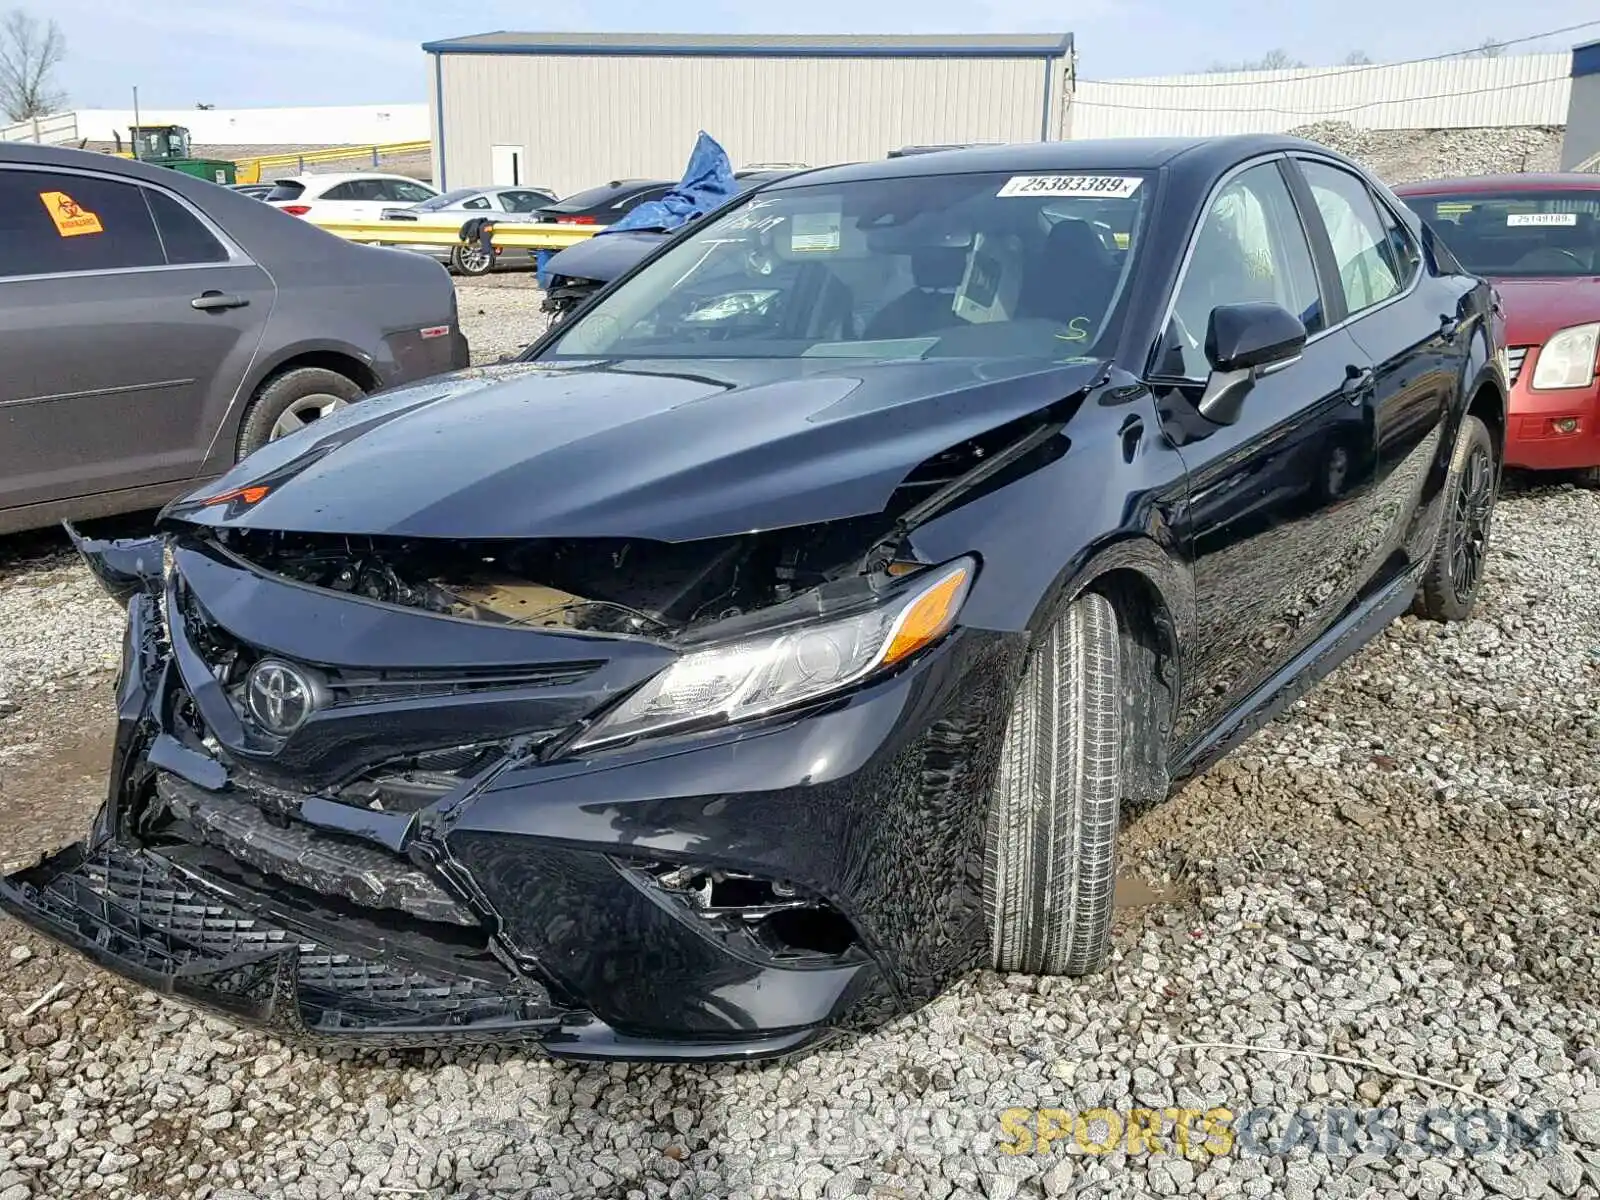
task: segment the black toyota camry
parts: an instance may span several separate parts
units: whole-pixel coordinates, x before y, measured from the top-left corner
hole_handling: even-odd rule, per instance
[[[1495,299],[1379,184],[1350,162],[1306,141],[1254,138],[990,146],[809,172],[767,184],[673,239],[515,361],[385,393],[274,443],[165,512],[151,540],[80,543],[89,564],[130,610],[109,798],[88,839],[5,879],[9,913],[142,985],[296,1036],[402,1044],[520,1038],[573,1058],[750,1058],[780,1054],[915,1008],[968,968],[1079,975],[1107,960],[1119,808],[1204,767],[1407,608],[1439,620],[1467,614],[1482,576],[1504,434],[1506,378]]]

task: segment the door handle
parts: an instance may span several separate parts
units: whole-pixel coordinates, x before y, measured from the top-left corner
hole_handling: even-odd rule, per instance
[[[195,309],[205,311],[217,311],[244,307],[249,304],[248,298],[235,294],[227,294],[217,291],[207,291],[191,300],[191,306]]]
[[[1372,367],[1358,367],[1354,365],[1346,365],[1346,377],[1340,388],[1341,394],[1353,404],[1359,404],[1363,396],[1372,385],[1374,374]]]

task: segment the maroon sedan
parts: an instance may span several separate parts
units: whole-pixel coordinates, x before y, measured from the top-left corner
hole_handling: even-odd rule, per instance
[[[1600,175],[1551,173],[1493,176],[1412,183],[1394,189],[1431,227],[1468,270],[1492,279],[1506,309],[1509,377],[1513,385],[1506,448],[1506,464],[1526,468],[1580,471],[1585,484],[1600,488],[1600,383],[1597,379],[1597,355],[1600,351]]]

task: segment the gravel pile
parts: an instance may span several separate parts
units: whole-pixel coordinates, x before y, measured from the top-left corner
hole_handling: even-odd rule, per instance
[[[1290,130],[1293,135],[1319,142],[1358,161],[1391,185],[1427,179],[1490,174],[1548,171],[1558,170],[1563,132],[1563,127],[1513,127],[1425,130],[1385,130],[1361,129],[1344,122],[1322,122]]]
[[[978,1200],[1071,1196],[1560,1197],[1600,1195],[1600,607],[1600,493],[1514,483],[1499,508],[1485,596],[1473,621],[1445,627],[1405,618],[1228,760],[1125,825],[1116,958],[1107,974],[1080,982],[975,973],[934,1004],[884,1030],[769,1067],[562,1066],[519,1052],[308,1053],[172,1006],[109,978],[6,921],[0,929],[0,1200],[90,1196],[225,1200],[396,1196],[636,1200],[738,1197]],[[64,784],[56,739],[79,727],[105,731],[120,614],[49,539],[0,539],[0,694],[0,828],[8,856],[46,849],[90,816],[97,789]],[[462,286],[462,310],[479,356],[513,350],[533,335],[537,294],[523,286]],[[1152,1109],[1157,1141],[1112,1139],[1100,1114],[1073,1135],[1073,1113]],[[1231,1110],[1234,1136],[1166,1112]],[[1528,1148],[1508,1142],[1513,1115],[1543,1137]],[[1415,1127],[1431,1106],[1437,1144],[1423,1154]],[[1392,1104],[1399,1115],[1371,1124],[1366,1112]]]

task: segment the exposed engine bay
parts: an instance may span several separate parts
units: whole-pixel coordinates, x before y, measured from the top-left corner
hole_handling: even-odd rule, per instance
[[[653,637],[673,637],[697,627],[777,605],[829,581],[858,573],[862,550],[887,523],[879,517],[691,543],[670,543],[633,539],[486,541],[370,537],[225,529],[215,534],[217,544],[258,568],[313,587],[446,615],[498,623]]]

